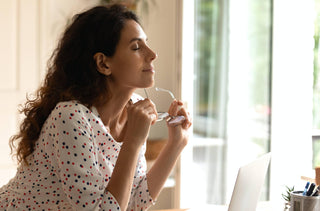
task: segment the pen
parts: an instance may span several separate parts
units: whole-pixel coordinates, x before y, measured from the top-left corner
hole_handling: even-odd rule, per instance
[[[302,194],[304,196],[305,196],[309,187],[310,183],[311,182],[307,182],[304,190]]]
[[[318,196],[319,191],[317,190],[310,196]]]
[[[306,194],[306,196],[311,196],[313,192],[315,187],[315,183],[311,183],[311,184]]]
[[[319,185],[311,196],[318,196],[320,186],[319,188]]]

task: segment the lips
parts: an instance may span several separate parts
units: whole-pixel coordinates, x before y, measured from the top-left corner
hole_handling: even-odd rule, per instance
[[[155,72],[153,68],[154,67],[149,67],[151,68],[147,68],[143,69],[143,72],[153,72],[154,73]]]

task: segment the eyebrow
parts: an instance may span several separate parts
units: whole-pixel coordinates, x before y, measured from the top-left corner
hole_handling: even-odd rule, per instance
[[[131,39],[129,43],[131,43],[135,41],[142,41],[144,39],[140,38],[135,38]],[[148,38],[146,38],[146,41],[148,41]]]

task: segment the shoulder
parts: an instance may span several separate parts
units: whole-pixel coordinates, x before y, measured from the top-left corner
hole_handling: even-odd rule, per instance
[[[66,130],[74,131],[78,131],[79,129],[89,132],[95,130],[100,130],[103,124],[99,117],[95,115],[93,111],[84,105],[78,102],[74,101],[66,101],[64,102],[59,102],[54,108],[49,116],[46,121],[47,129],[51,128],[56,131],[68,131]]]
[[[52,111],[51,114],[51,115],[56,116],[68,116],[71,118],[75,116],[91,115],[92,111],[89,108],[82,104],[77,102],[78,101],[65,101],[63,102],[59,102]]]

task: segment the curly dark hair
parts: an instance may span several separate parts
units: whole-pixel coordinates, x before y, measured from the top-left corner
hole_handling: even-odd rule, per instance
[[[58,102],[71,100],[75,100],[89,107],[93,105],[100,105],[106,102],[108,99],[107,81],[106,76],[98,72],[94,58],[95,53],[100,52],[109,57],[113,56],[117,45],[119,41],[121,32],[127,20],[133,20],[139,23],[138,17],[124,6],[119,4],[115,4],[107,6],[97,6],[74,16],[71,23],[66,29],[62,35],[57,47],[54,51],[48,62],[47,69],[47,73],[42,86],[37,91],[33,100],[28,98],[20,112],[26,115],[20,126],[20,131],[15,135],[10,138],[10,144],[11,150],[16,149],[16,155],[18,162],[27,164],[27,158],[34,150],[35,143],[39,137],[40,132],[45,121]]]

